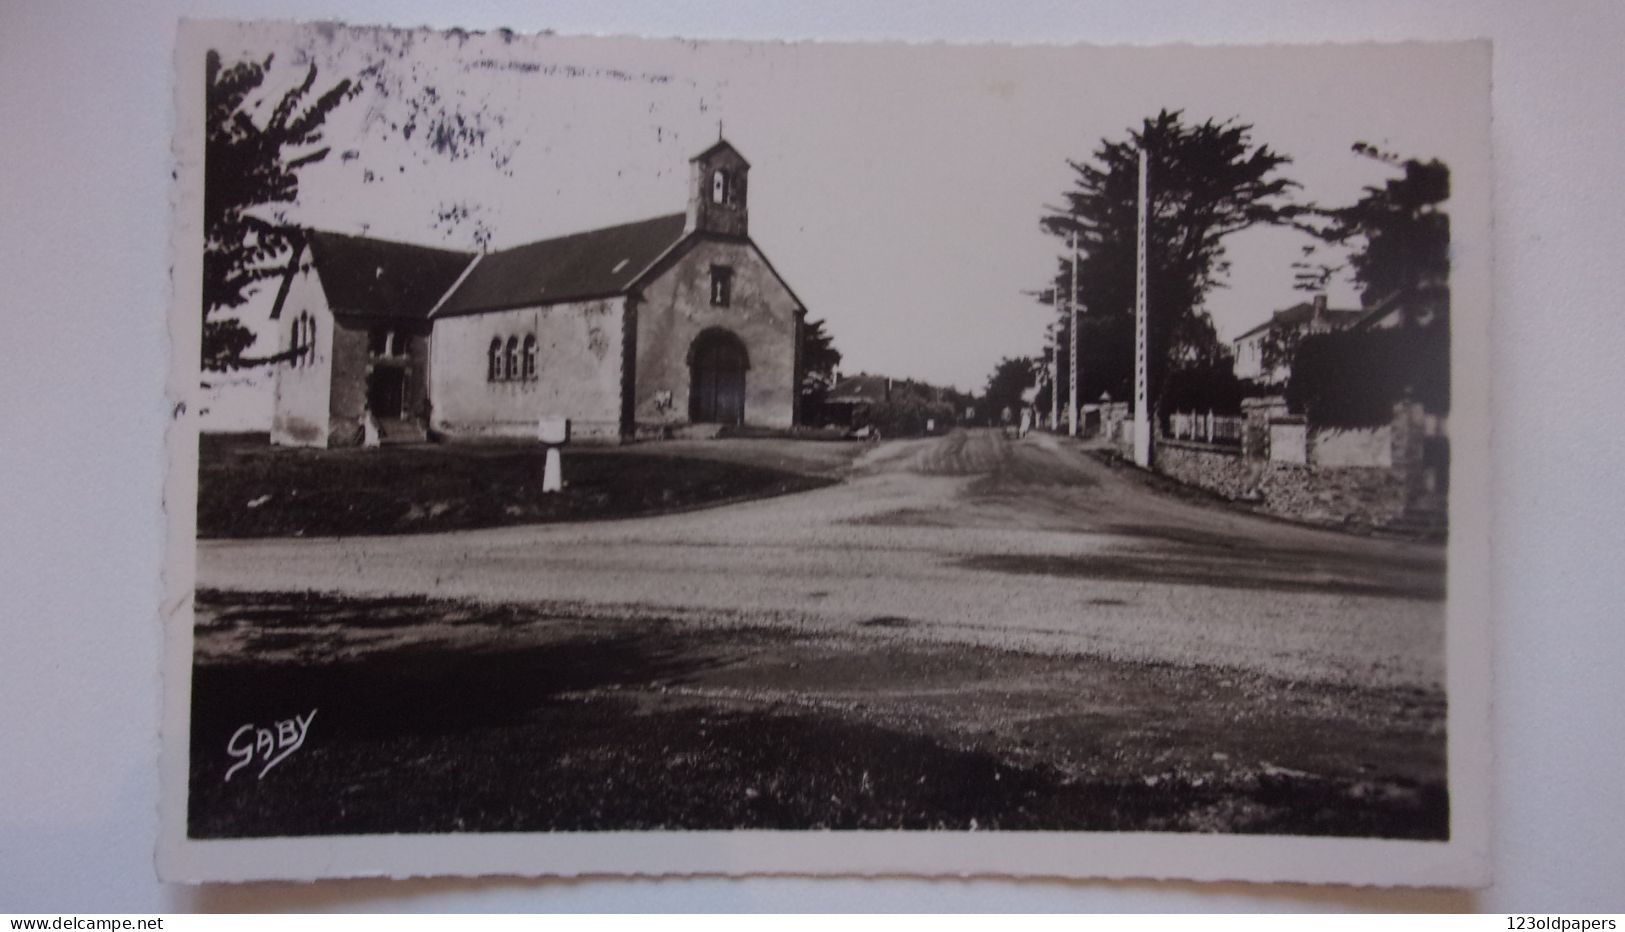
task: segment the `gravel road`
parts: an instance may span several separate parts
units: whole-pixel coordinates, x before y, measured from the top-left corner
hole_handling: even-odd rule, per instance
[[[1041,434],[1018,440],[981,430],[877,445],[853,460],[841,485],[796,495],[665,517],[395,537],[205,541],[198,545],[198,586],[237,591],[320,591],[354,595],[417,594],[486,602],[549,605],[604,624],[665,617],[700,626],[779,626],[824,635],[861,631],[915,642],[1012,648],[1035,653],[1236,669],[1292,681],[1361,686],[1442,688],[1445,552],[1437,545],[1357,537],[1282,523],[1159,492],[1132,469],[1109,467],[1074,444]]]

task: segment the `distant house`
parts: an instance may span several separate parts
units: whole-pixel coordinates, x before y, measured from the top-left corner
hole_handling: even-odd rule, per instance
[[[282,445],[339,446],[360,443],[374,423],[383,440],[443,437],[534,437],[539,417],[571,418],[574,437],[609,441],[692,422],[786,428],[798,422],[804,306],[749,237],[745,182],[750,166],[731,144],[721,140],[690,160],[688,210],[479,255],[318,231],[307,238],[308,261],[296,256],[273,311],[287,364],[277,368],[271,440]]]
[[[1290,375],[1290,363],[1278,360],[1267,367],[1265,363],[1265,345],[1273,338],[1289,346],[1308,334],[1347,329],[1366,316],[1367,310],[1328,309],[1325,295],[1321,294],[1308,301],[1274,312],[1269,319],[1232,340],[1234,351],[1234,371],[1237,378],[1277,384],[1285,382]]]
[[[1352,325],[1351,329],[1364,331],[1394,329],[1405,325],[1408,319],[1413,319],[1414,315],[1406,313],[1406,305],[1400,294],[1396,292],[1370,306],[1356,323]]]
[[[823,404],[826,419],[829,423],[852,427],[860,426],[866,422],[865,415],[873,406],[890,400],[892,388],[892,379],[885,377],[861,374],[837,379],[826,395]]]

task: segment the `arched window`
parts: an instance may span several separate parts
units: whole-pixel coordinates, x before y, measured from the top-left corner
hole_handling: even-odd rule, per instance
[[[488,349],[487,372],[488,382],[496,382],[502,377],[501,362],[501,356],[502,342],[500,337],[493,337]]]
[[[534,335],[527,335],[523,343],[522,378],[528,382],[537,378],[537,343]]]
[[[726,307],[731,305],[731,285],[733,274],[731,267],[714,265],[711,268],[711,283],[710,302],[713,306]]]
[[[505,363],[504,371],[506,378],[511,380],[520,377],[517,363],[518,351],[518,337],[509,337],[506,344]]]
[[[289,351],[291,365],[295,367],[304,367],[310,365],[314,359],[315,324],[309,312],[301,312],[292,322]]]
[[[712,197],[713,203],[722,204],[727,202],[729,182],[728,172],[718,168],[713,174],[712,183]]]

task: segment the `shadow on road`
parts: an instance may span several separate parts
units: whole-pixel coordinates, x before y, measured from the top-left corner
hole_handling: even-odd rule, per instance
[[[194,671],[189,832],[195,837],[412,832],[771,828],[1223,831],[1440,838],[1449,827],[1443,772],[1442,697],[1427,691],[1307,687],[1221,670],[1185,669],[904,642],[890,635],[908,619],[889,618],[832,635],[757,628],[702,628],[670,620],[582,619],[535,607],[428,600],[200,592]],[[230,736],[244,724],[265,725],[316,710],[304,747],[262,778],[247,769],[226,780]]]

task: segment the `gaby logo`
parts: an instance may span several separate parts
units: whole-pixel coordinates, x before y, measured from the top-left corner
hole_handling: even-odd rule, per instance
[[[229,781],[237,771],[258,761],[264,762],[256,778],[262,779],[268,771],[302,747],[317,710],[313,708],[308,714],[278,721],[269,727],[257,727],[252,724],[244,724],[233,733],[227,744],[227,753],[237,761],[226,771],[225,780]]]

